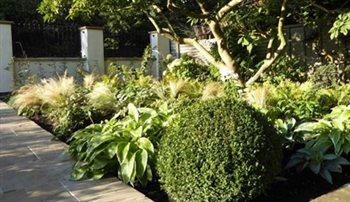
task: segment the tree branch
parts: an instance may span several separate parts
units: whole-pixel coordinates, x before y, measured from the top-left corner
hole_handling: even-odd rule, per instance
[[[278,36],[280,43],[280,44],[277,49],[274,53],[269,53],[267,54],[263,64],[259,69],[254,76],[249,79],[244,86],[248,86],[255,82],[258,78],[259,79],[263,72],[271,66],[276,60],[280,55],[284,49],[286,45],[286,42],[283,30],[284,22],[286,17],[287,11],[286,13],[287,1],[289,0],[283,0],[283,2],[281,8],[281,15],[279,19],[278,26]],[[273,37],[269,42],[269,46],[272,46],[273,41]]]
[[[244,1],[245,0],[232,0],[225,5],[218,11],[217,18],[219,21],[223,18],[230,12],[234,9],[234,7]]]
[[[210,13],[204,13],[206,14],[200,13],[196,13],[183,8],[181,8],[175,5],[176,4],[172,1],[174,0],[167,0],[167,8],[172,11],[175,12],[176,12],[184,16],[193,18],[202,19],[209,19],[211,17]]]
[[[158,33],[163,36],[180,44],[187,44],[192,46],[196,48],[203,56],[208,62],[215,66],[219,68],[225,67],[225,64],[216,60],[208,50],[195,39],[194,38],[190,38],[180,37],[169,29],[161,28],[158,24],[155,18],[150,15],[146,12],[145,13],[149,20],[153,25]]]

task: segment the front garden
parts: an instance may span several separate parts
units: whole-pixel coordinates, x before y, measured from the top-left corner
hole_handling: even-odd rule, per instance
[[[158,81],[147,75],[145,68],[132,69],[125,67],[110,66],[108,74],[101,76],[86,73],[83,84],[76,83],[73,78],[65,75],[56,79],[43,80],[39,83],[30,83],[20,88],[11,98],[9,102],[23,115],[30,117],[55,134],[57,138],[69,144],[68,152],[76,161],[71,179],[98,179],[108,176],[116,176],[124,182],[146,192],[156,200],[193,201],[239,201],[243,200],[268,201],[278,200],[303,201],[338,187],[350,179],[348,173],[350,142],[348,129],[350,121],[350,85],[337,80],[338,76],[321,79],[325,76],[317,71],[309,74],[304,82],[293,81],[289,79],[275,80],[286,75],[270,77],[267,73],[265,82],[255,84],[241,93],[232,82],[221,82],[215,69],[198,64],[192,59],[185,56],[170,63],[163,79]],[[310,190],[310,195],[299,196],[306,190]],[[327,66],[331,72],[332,64]]]
[[[342,186],[350,181],[350,92],[347,38],[350,18],[346,10],[350,6],[336,1],[326,1],[317,5],[313,0],[304,2],[274,1],[180,1],[155,2],[151,1],[104,1],[100,6],[85,0],[54,3],[44,0],[39,9],[48,21],[69,11],[69,17],[85,16],[90,19],[97,13],[111,22],[126,18],[117,22],[126,27],[131,24],[132,18],[148,19],[160,35],[179,43],[193,46],[203,58],[192,58],[185,54],[176,59],[171,56],[163,56],[159,64],[164,71],[161,79],[157,80],[151,77],[152,49],[146,48],[141,67],[135,69],[123,66],[110,65],[104,75],[96,75],[90,72],[80,72],[83,81],[79,81],[66,74],[56,78],[44,79],[39,82],[29,82],[14,92],[9,101],[10,105],[17,109],[18,113],[34,120],[69,145],[67,152],[75,159],[71,180],[98,179],[113,176],[143,192],[155,201],[307,201]],[[285,23],[302,23],[304,38],[284,33]],[[205,36],[182,29],[195,26],[210,30]],[[205,48],[199,39],[212,36],[215,42],[210,50]],[[333,41],[337,47],[331,50],[321,45]],[[322,25],[331,25],[325,41]],[[295,45],[301,41],[305,55],[300,56],[300,49]],[[308,60],[308,50],[316,56]],[[261,54],[261,43],[266,47]],[[313,27],[307,33],[305,26]],[[175,13],[180,17],[174,20]]]

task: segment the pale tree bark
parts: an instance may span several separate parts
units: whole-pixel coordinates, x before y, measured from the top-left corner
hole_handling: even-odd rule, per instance
[[[283,0],[278,26],[278,37],[280,44],[276,50],[276,51],[267,54],[263,64],[252,78],[245,82],[241,74],[239,65],[237,63],[234,57],[230,54],[225,36],[221,26],[221,22],[227,14],[236,9],[238,5],[245,0],[231,0],[225,5],[221,7],[215,15],[205,9],[204,0],[196,0],[201,12],[194,12],[178,6],[171,0],[167,0],[167,8],[172,11],[184,16],[193,18],[202,19],[209,27],[217,43],[218,52],[222,61],[217,61],[213,55],[204,46],[200,44],[196,38],[192,38],[182,37],[178,35],[165,15],[164,15],[159,7],[155,6],[152,9],[162,18],[166,25],[166,27],[161,27],[158,23],[155,17],[146,12],[145,13],[150,21],[156,29],[158,33],[178,43],[191,45],[198,50],[198,51],[208,62],[217,67],[221,74],[223,79],[232,79],[238,87],[244,88],[250,85],[260,78],[263,72],[274,63],[281,53],[286,45],[286,43],[283,31],[283,27],[286,15],[286,8],[287,0]],[[274,38],[270,38],[268,50],[270,50],[274,42]]]
[[[246,82],[245,86],[248,86],[252,84],[261,77],[265,70],[272,66],[272,65],[281,54],[286,46],[286,42],[283,30],[283,27],[286,16],[286,12],[287,0],[283,0],[283,2],[281,8],[281,13],[278,24],[278,33],[277,33],[280,43],[276,51],[272,53],[268,53],[262,65],[253,77],[252,77]],[[274,38],[271,38],[268,44],[268,49],[270,49],[271,48],[273,44]]]

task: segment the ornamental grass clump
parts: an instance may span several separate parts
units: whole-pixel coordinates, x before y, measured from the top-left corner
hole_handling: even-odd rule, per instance
[[[57,79],[51,78],[46,80],[46,79],[42,80],[41,89],[42,89],[40,93],[38,95],[44,104],[46,104],[53,108],[60,107],[64,105],[69,97],[75,94],[76,90],[75,82],[73,77],[68,77],[65,75]]]
[[[185,108],[170,125],[161,140],[157,160],[157,169],[163,188],[174,201],[247,201],[256,197],[263,193],[273,180],[275,175],[279,172],[282,154],[281,153],[280,140],[277,136],[275,131],[264,115],[241,101],[224,97],[196,103]]]
[[[109,111],[107,110],[112,110],[114,109],[117,101],[116,96],[116,89],[105,83],[101,82],[99,82],[94,85],[91,92],[87,95],[90,104],[98,110]]]
[[[10,100],[10,105],[17,109],[19,114],[23,114],[30,116],[34,115],[42,105],[42,101],[40,97],[38,95],[40,94],[42,85],[33,84],[29,84],[20,88],[16,93]],[[31,111],[32,112],[31,114],[27,113]]]

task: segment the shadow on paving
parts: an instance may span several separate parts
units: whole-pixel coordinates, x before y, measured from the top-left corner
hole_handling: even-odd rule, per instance
[[[23,201],[27,202],[36,201],[133,201],[151,201],[141,193],[126,185],[114,178],[110,178],[96,181],[70,181],[70,175],[73,162],[65,152],[67,145],[54,139],[52,135],[33,122],[23,117],[17,116],[15,111],[10,108],[5,103],[0,101],[0,202],[12,202]]]

